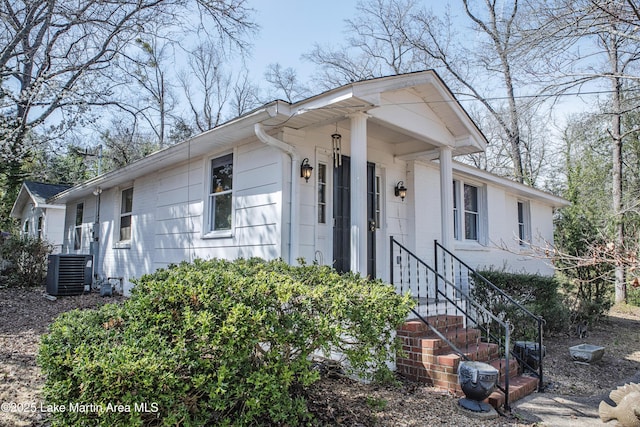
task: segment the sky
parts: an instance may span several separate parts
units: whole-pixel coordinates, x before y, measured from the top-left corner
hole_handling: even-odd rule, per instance
[[[261,27],[254,41],[253,64],[252,74],[255,78],[262,79],[264,72],[269,64],[278,63],[285,68],[294,68],[304,82],[312,72],[315,65],[301,59],[301,55],[311,51],[315,43],[337,45],[344,39],[345,20],[353,16],[356,10],[357,0],[252,0],[252,7],[256,10],[255,20]]]

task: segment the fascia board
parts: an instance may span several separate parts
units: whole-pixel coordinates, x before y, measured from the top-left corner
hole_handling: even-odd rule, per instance
[[[570,202],[565,199],[541,190],[536,189],[514,181],[496,175],[469,165],[454,161],[453,164],[453,172],[459,174],[465,175],[469,177],[474,178],[482,182],[490,183],[520,195],[524,197],[544,202],[558,208],[563,207],[570,206]]]

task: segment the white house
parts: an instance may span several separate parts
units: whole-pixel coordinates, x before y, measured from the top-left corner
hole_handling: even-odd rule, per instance
[[[66,205],[62,203],[48,203],[47,199],[71,187],[68,185],[61,185],[41,183],[37,182],[25,181],[22,185],[11,211],[10,216],[19,220],[21,233],[27,235],[40,238],[49,242],[54,246],[54,252],[60,252],[63,244]]]
[[[275,101],[195,137],[165,149],[118,170],[109,172],[51,197],[49,203],[66,205],[63,253],[95,253],[97,275],[123,278],[127,292],[133,279],[168,264],[198,258],[281,257],[293,264],[299,258],[385,279],[390,277],[390,235],[427,261],[433,260],[435,239],[474,266],[506,266],[512,270],[548,273],[552,270],[543,261],[529,256],[526,242],[538,239],[553,241],[552,218],[555,208],[567,205],[564,199],[493,175],[453,160],[457,156],[484,151],[488,142],[436,73],[426,71],[352,83],[296,103]]]

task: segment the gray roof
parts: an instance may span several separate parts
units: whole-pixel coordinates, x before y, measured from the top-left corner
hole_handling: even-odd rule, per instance
[[[34,198],[36,202],[41,203],[45,203],[47,199],[67,189],[71,188],[71,185],[57,184],[49,184],[29,181],[25,181],[24,184],[27,188],[29,192]]]

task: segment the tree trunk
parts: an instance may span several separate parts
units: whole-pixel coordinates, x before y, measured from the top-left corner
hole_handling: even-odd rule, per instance
[[[626,302],[627,296],[625,273],[625,268],[622,261],[624,252],[624,223],[623,188],[623,173],[622,132],[621,117],[622,113],[621,98],[622,84],[619,75],[618,64],[619,62],[616,35],[611,35],[610,42],[610,60],[612,75],[611,79],[612,85],[612,110],[611,135],[613,140],[612,149],[612,199],[615,229],[614,243],[615,271],[615,303]]]

